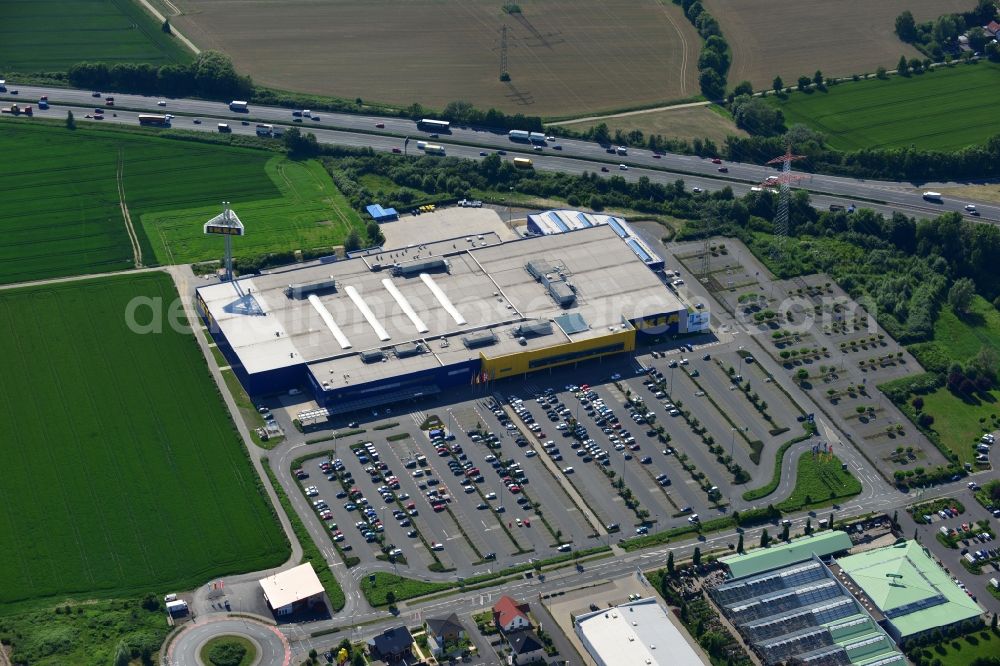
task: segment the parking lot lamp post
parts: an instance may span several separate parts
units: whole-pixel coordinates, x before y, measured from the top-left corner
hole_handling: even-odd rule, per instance
[[[732,459],[734,455],[734,445],[735,439],[736,427],[731,427],[731,441],[730,458]]]
[[[670,372],[669,391],[671,400],[673,400],[672,392],[673,380],[674,366],[670,366]]]
[[[742,377],[742,369],[743,357],[742,353],[738,353],[739,359],[739,369],[737,373],[737,377]],[[744,348],[742,345],[738,347],[738,352],[742,352]]]

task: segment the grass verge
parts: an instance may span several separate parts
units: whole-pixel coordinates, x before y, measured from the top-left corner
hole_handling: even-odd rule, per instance
[[[842,469],[840,460],[836,456],[806,452],[799,457],[795,485],[789,497],[776,506],[783,512],[792,512],[807,508],[816,508],[828,506],[838,500],[859,494],[862,489],[861,483],[847,470]]]
[[[790,447],[799,442],[809,439],[813,433],[804,433],[804,434],[790,440],[782,444],[776,453],[774,464],[772,479],[764,486],[744,492],[741,498],[746,501],[752,501],[766,497],[775,491],[779,485],[782,465],[785,454]]]

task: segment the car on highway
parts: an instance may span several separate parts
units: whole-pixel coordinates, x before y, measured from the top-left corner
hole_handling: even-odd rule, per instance
[[[101,97],[102,93],[96,91],[91,93],[91,96],[97,98]]]
[[[165,100],[160,100],[157,102],[157,106],[164,107],[165,107],[167,103],[166,102]]]
[[[431,550],[436,551],[443,551],[444,549],[444,545],[438,542],[435,542],[430,545]]]
[[[660,159],[662,158],[662,154],[658,153],[653,153],[652,157],[656,159]]]
[[[392,152],[398,154],[402,152],[400,148],[396,147],[394,147],[393,149],[392,147]]]
[[[375,127],[380,129],[384,129],[385,127],[384,123],[380,122],[375,124]]]
[[[722,160],[718,158],[714,158],[710,161],[714,164],[722,164]]]
[[[719,167],[718,170],[721,173],[728,173],[728,167],[722,166],[723,167]]]
[[[703,191],[703,189],[697,186],[692,188],[692,192],[697,194],[698,193],[702,193]]]
[[[487,156],[487,152],[485,151],[480,151],[478,155],[484,157]]]
[[[618,166],[619,170],[627,170],[628,168],[629,167],[625,164],[619,164]]]
[[[604,166],[602,166],[601,169],[602,172],[607,172],[609,171],[608,167]]]

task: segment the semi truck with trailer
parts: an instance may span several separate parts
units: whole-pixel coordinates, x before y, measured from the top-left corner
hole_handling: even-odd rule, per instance
[[[445,155],[445,149],[443,146],[436,144],[427,144],[424,149],[425,154],[432,155]]]
[[[533,164],[531,159],[520,157],[514,157],[513,162],[514,166],[518,168],[532,168]]]
[[[256,127],[256,132],[257,136],[268,137],[273,135],[273,126],[269,124],[257,124]]]
[[[170,117],[166,115],[150,114],[139,114],[138,119],[140,125],[157,126],[168,126],[170,123]]]

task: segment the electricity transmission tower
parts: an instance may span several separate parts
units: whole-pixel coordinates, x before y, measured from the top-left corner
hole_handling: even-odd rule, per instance
[[[779,202],[774,221],[774,229],[777,240],[777,247],[776,252],[780,253],[783,248],[789,232],[789,211],[790,185],[795,182],[804,178],[804,176],[791,173],[791,166],[793,161],[805,157],[792,154],[790,145],[785,154],[768,161],[768,165],[781,163],[781,174],[777,176],[770,176],[760,185],[769,191],[778,185]]]
[[[500,58],[500,75],[499,77],[501,81],[509,81],[510,77],[508,69],[508,51],[507,28],[506,24],[503,24],[501,31]]]

